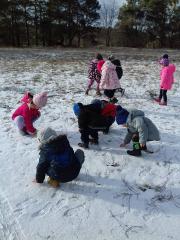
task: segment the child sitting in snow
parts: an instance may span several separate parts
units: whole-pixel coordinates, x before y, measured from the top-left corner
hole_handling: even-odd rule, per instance
[[[71,181],[77,177],[84,161],[84,154],[82,150],[78,149],[75,153],[70,145],[66,135],[58,135],[52,128],[47,128],[43,130],[38,132],[38,139],[40,142],[40,151],[39,156],[40,154],[39,162],[37,166],[36,177],[36,183],[43,183],[46,173],[49,177],[47,182],[54,187],[58,187],[61,182],[67,182]]]
[[[98,144],[98,131],[103,131],[104,133],[108,133],[110,127],[113,123],[115,119],[116,111],[116,106],[113,104],[111,104],[106,101],[102,101],[98,100],[99,101],[98,103],[97,100],[91,104],[87,105],[83,105],[82,103],[75,103],[73,109],[75,114],[78,118],[79,132],[80,130],[81,138],[82,142],[78,144],[80,147],[87,148],[89,147],[89,142],[93,144]]]
[[[14,121],[17,126],[19,130],[22,135],[34,135],[36,134],[36,130],[33,126],[33,122],[35,121],[40,117],[40,113],[39,109],[40,109],[46,105],[47,101],[47,93],[43,92],[44,93],[37,94],[33,96],[31,93],[27,92],[21,100],[21,101],[23,104],[15,110],[15,111],[12,116],[12,120]]]
[[[143,111],[135,109],[128,110],[124,109],[120,106],[117,107],[116,121],[118,125],[122,125],[126,127],[128,131],[125,138],[123,143],[119,146],[121,147],[125,147],[132,139],[133,143],[133,149],[132,151],[128,150],[127,153],[130,155],[136,156],[140,156],[141,154],[141,150],[148,151],[147,149],[146,142],[156,140],[154,141],[159,141],[160,139],[159,131],[152,121],[146,117]]]
[[[86,91],[86,95],[88,95],[90,89],[94,82],[95,80],[97,83],[97,89],[96,93],[97,95],[101,95],[99,88],[100,81],[101,77],[101,73],[98,71],[97,66],[97,65],[99,61],[103,61],[103,59],[102,55],[98,53],[96,56],[96,58],[92,60],[89,67],[88,74],[89,82],[88,87]]]
[[[159,63],[162,67],[160,74],[160,90],[159,97],[154,100],[157,102],[161,105],[167,105],[167,91],[171,89],[174,82],[174,77],[173,75],[176,69],[174,64],[169,64],[169,61],[167,53],[166,55],[165,53],[159,62]],[[161,101],[163,97],[163,101],[161,103]]]

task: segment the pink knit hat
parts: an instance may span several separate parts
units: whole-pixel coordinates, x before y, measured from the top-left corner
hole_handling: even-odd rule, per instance
[[[41,108],[45,106],[47,102],[47,93],[46,92],[42,92],[42,93],[37,94],[33,96],[33,103],[39,108]]]

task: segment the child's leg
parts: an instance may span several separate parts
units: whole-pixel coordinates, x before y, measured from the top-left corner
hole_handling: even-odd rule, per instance
[[[84,153],[81,149],[77,149],[75,153],[75,155],[77,159],[81,165],[84,163],[85,158]]]
[[[109,129],[111,125],[115,122],[115,118],[113,117],[107,117],[107,127],[103,132],[104,134],[108,134],[109,133]]]
[[[89,130],[87,129],[81,129],[80,131],[81,135],[81,139],[83,144],[83,146],[81,147],[88,148],[89,142]],[[79,146],[81,146],[80,143]]]
[[[94,82],[94,79],[89,79],[88,89],[90,90],[90,89]]]
[[[17,116],[14,120],[15,123],[19,130],[23,130],[24,126],[25,128],[24,118],[21,116]]]
[[[139,136],[135,134],[134,134],[132,138],[133,144],[133,150],[127,150],[127,154],[134,156],[141,156],[141,147],[139,141]]]
[[[159,99],[161,101],[163,94],[163,90],[161,89],[160,88]]]
[[[167,90],[162,90],[162,92],[164,103],[167,103]]]
[[[90,140],[92,144],[98,144],[98,131],[94,129],[89,129],[89,135],[93,138]]]
[[[97,83],[97,87],[96,94],[100,96],[101,96],[100,87],[99,89],[100,81],[96,81]]]
[[[92,85],[93,85],[94,81],[94,79],[89,79],[89,82],[88,87],[85,93],[87,96],[89,91],[90,90]]]
[[[23,135],[28,135],[27,131],[26,130],[24,119],[22,116],[17,116],[14,120],[15,125],[18,127],[19,131],[20,134]]]

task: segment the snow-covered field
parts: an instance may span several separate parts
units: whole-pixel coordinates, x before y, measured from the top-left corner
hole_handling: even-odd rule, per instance
[[[113,125],[109,135],[100,134],[100,146],[90,146],[90,150],[85,150],[86,159],[81,172],[77,180],[70,183],[62,184],[59,189],[54,189],[48,186],[46,182],[41,185],[31,182],[34,178],[38,161],[38,143],[36,138],[24,137],[19,135],[11,120],[11,113],[16,107],[25,90],[29,90],[35,93],[44,90],[48,91],[49,98],[47,106],[42,110],[42,116],[36,123],[37,130],[47,126],[66,133],[74,149],[78,148],[79,136],[77,121],[72,110],[73,102],[89,103],[95,96],[95,90],[91,91],[90,96],[85,96],[84,92],[87,84],[87,69],[88,61],[94,56],[95,50],[91,49],[86,50],[62,49],[42,50],[0,49],[0,159],[0,240],[94,240],[163,240],[180,240],[180,120],[180,57],[178,51],[168,51],[171,60],[176,64],[177,70],[175,75],[176,81],[173,90],[168,92],[168,107],[160,106],[152,102],[147,92],[148,90],[159,91],[159,67],[157,63],[158,58],[167,51],[160,50],[113,49],[108,51],[102,50],[104,56],[114,53],[121,59],[124,75],[121,81],[122,85],[126,90],[126,94],[122,98],[117,94],[120,104],[126,108],[134,107],[143,110],[149,118],[153,120],[161,132],[161,141],[148,143],[148,147],[153,150],[154,154],[143,153],[142,157],[138,158],[126,155],[126,149],[118,147],[123,140],[126,130],[116,124]]]

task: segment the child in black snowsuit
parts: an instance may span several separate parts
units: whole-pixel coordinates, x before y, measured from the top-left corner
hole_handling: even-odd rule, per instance
[[[40,147],[40,151],[39,156],[40,154],[39,162],[37,166],[36,177],[36,183],[43,183],[46,174],[49,176],[48,183],[54,187],[58,187],[61,182],[67,182],[71,181],[77,177],[84,161],[84,154],[82,150],[78,149],[75,153],[70,145],[66,135],[58,135],[52,128],[47,128],[42,131],[38,131],[38,139],[41,143]]]
[[[102,131],[106,133],[109,131],[109,127],[112,125],[115,120],[115,117],[112,117],[109,113],[109,116],[107,113],[103,115],[103,111],[102,106],[103,105],[95,103],[87,105],[83,105],[82,103],[75,103],[73,109],[75,114],[78,118],[79,132],[80,130],[81,138],[82,142],[78,144],[80,147],[87,148],[89,147],[89,142],[93,144],[98,144],[98,131]]]

